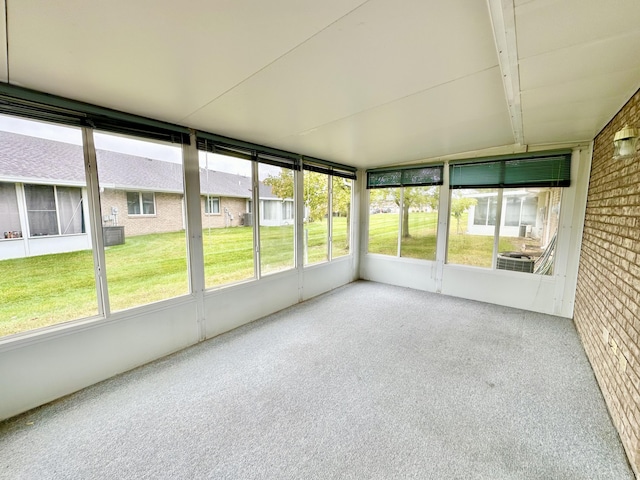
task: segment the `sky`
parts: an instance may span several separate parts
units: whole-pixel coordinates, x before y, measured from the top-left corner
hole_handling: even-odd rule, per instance
[[[94,132],[94,141],[97,149],[119,152],[159,160],[176,163],[181,163],[182,159],[181,147],[176,145],[135,139],[116,134]],[[23,119],[4,115],[0,115],[0,131],[4,131],[53,140],[71,144],[82,145],[82,134],[80,129]],[[251,176],[251,162],[206,152],[199,152],[199,161],[202,168],[247,176]],[[264,165],[260,170],[260,179],[264,180],[268,174],[277,175],[280,168]]]

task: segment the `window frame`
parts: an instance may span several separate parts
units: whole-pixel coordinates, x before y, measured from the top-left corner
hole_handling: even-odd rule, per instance
[[[139,191],[132,191],[126,190],[127,200],[127,213],[128,217],[155,217],[157,214],[157,209],[155,192]],[[150,193],[153,197],[153,213],[144,213],[144,202],[142,196],[144,192],[146,194]],[[138,208],[140,209],[140,213],[131,213],[129,210],[129,202],[128,195],[131,194],[138,194]]]
[[[58,194],[58,187],[62,188],[75,189],[79,190],[81,202],[84,202],[82,187],[76,186],[36,183],[23,183],[22,188],[24,199],[24,205],[26,217],[26,224],[28,231],[28,238],[32,239],[44,237],[65,237],[77,235],[83,235],[87,234],[84,213],[84,208],[82,204],[80,208],[81,222],[82,227],[80,232],[66,233],[62,233],[61,222],[60,202]],[[56,225],[57,233],[51,233],[34,235],[32,231],[32,227],[30,222],[31,218],[31,212],[44,211],[44,210],[34,210],[29,208],[27,197],[28,197],[28,186],[51,187],[53,192],[54,210],[45,210],[47,211],[55,211]]]
[[[221,196],[214,196],[206,195],[205,198],[205,207],[204,211],[205,215],[217,216],[221,215]],[[211,205],[213,201],[217,201],[217,211],[212,211]]]

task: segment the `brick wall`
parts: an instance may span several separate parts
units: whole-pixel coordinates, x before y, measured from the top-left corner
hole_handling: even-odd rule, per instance
[[[109,220],[105,222],[105,216],[111,216],[111,207],[117,207],[118,211],[117,220],[118,225],[124,226],[125,237],[155,233],[175,232],[183,229],[182,195],[170,193],[155,193],[155,215],[128,215],[126,191],[122,190],[105,189],[101,194],[101,207],[104,225],[109,226],[114,224]]]
[[[639,153],[627,158],[613,159],[613,135],[627,123],[632,126],[640,127],[640,89],[595,139],[576,295],[574,320],[615,424],[637,477],[640,472],[640,409],[640,358],[639,354],[640,318],[640,158]]]
[[[184,229],[182,205],[182,195],[169,193],[155,193],[155,200],[156,214],[151,216],[137,215],[128,215],[127,206],[126,191],[122,190],[105,189],[101,194],[101,207],[103,219],[103,225],[108,226],[114,225],[112,217],[112,207],[118,208],[117,224],[125,227],[125,236],[132,236],[156,233],[162,233],[178,231]],[[242,216],[246,211],[246,199],[224,197],[220,197],[220,214],[205,214],[205,197],[201,197],[202,228],[222,228],[226,226],[242,226]],[[232,219],[225,223],[225,208],[231,215]]]
[[[238,198],[222,197],[220,199],[220,214],[205,214],[205,197],[201,197],[202,224],[203,228],[219,228],[227,226],[238,226],[242,225],[242,215],[246,212],[247,204],[247,200]],[[230,213],[232,218],[228,218],[225,224],[225,208]]]

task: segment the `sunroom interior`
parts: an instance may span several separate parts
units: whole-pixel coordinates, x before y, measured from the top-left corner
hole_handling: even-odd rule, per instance
[[[638,151],[614,152],[614,137],[628,125],[628,138],[637,138],[640,125],[640,3],[634,1],[560,0],[415,1],[398,3],[389,0],[230,2],[193,0],[177,8],[174,2],[0,1],[5,14],[0,22],[0,272],[0,419],[6,419],[359,279],[378,282],[573,319],[633,469],[640,471],[639,245]]]

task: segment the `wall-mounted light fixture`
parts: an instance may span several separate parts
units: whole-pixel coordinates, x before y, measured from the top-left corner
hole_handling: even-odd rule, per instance
[[[635,154],[637,141],[640,136],[639,129],[631,127],[628,124],[614,135],[614,158],[626,156]]]

